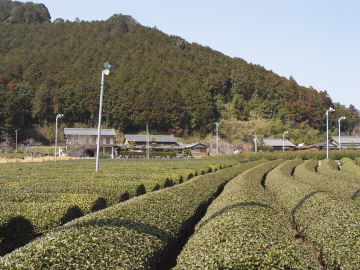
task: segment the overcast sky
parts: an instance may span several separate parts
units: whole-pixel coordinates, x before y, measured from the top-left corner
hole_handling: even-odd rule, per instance
[[[176,0],[66,0],[59,1],[50,0],[33,0],[32,2],[45,4],[49,10],[52,19],[61,18],[73,21],[77,17],[85,21],[100,20],[105,20],[114,14],[119,13],[130,15],[144,26],[156,27],[160,30],[168,34],[180,36],[190,42],[195,42],[221,52],[229,56],[242,58],[248,62],[260,65],[282,76],[288,77],[292,75],[299,84],[307,87],[312,86],[318,90],[327,90],[334,102],[339,102],[347,106],[353,104],[360,110],[360,1],[356,0]]]

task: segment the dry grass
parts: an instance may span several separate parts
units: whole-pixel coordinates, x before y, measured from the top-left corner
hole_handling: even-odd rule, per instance
[[[23,158],[10,158],[12,159],[6,158],[0,158],[0,163],[14,163],[33,162],[47,162],[54,161],[54,157],[47,156],[45,157],[26,157],[22,159]],[[77,158],[65,156],[56,157],[58,158],[56,159],[60,161],[63,160],[73,160],[77,159]]]

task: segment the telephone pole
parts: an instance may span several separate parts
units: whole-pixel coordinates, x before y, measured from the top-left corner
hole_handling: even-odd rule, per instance
[[[216,122],[214,123],[216,127],[215,129],[216,133],[216,155],[219,155],[219,144],[218,139],[219,141],[219,135],[218,137],[219,133],[219,125],[222,123],[220,122]]]

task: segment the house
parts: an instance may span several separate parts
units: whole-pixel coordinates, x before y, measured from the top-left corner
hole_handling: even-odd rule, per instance
[[[295,150],[296,146],[287,139],[283,140],[284,139],[272,138],[264,138],[263,141],[263,145],[272,148],[272,150],[277,150],[282,151],[284,146],[284,150],[287,151],[291,150]]]
[[[172,151],[178,154],[182,154],[183,149],[184,147],[182,143],[177,141],[173,135],[137,135],[125,134],[124,139],[124,146],[130,150],[145,151],[147,143],[149,143],[149,148],[158,151]]]
[[[360,137],[356,136],[342,136],[340,137],[341,149],[360,149]],[[333,136],[330,140],[330,142],[336,146],[338,149],[339,147],[339,137],[337,136]]]
[[[190,144],[185,146],[185,149],[188,149],[190,151],[190,155],[194,157],[199,157],[206,156],[208,155],[207,151],[208,147],[206,145],[199,142],[195,142],[197,143]]]
[[[311,146],[318,148],[316,149],[320,150],[325,150],[327,149],[327,145],[326,141],[324,142],[317,143]],[[329,143],[329,150],[332,150],[337,149],[337,146],[330,142]]]
[[[92,157],[96,155],[97,147],[97,141],[98,129],[94,128],[65,128],[64,133],[66,140],[66,149],[69,156],[73,156],[80,157],[88,156]],[[100,153],[114,157],[115,149],[115,141],[116,133],[114,129],[101,129],[100,146]]]

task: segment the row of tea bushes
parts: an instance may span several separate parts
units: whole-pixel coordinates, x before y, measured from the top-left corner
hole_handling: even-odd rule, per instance
[[[343,158],[342,160],[341,158],[342,170],[342,171],[351,173],[355,174],[360,175],[360,168],[359,163],[355,163],[357,162],[349,158]],[[360,159],[359,160],[360,162]]]
[[[360,234],[360,218],[359,207],[350,201],[336,200],[329,196],[326,192],[298,180],[279,166],[269,173],[266,180],[267,186],[267,190],[273,194],[276,200],[295,224],[299,233],[307,239],[313,248],[319,254],[320,258],[329,269],[358,269],[360,262],[358,254],[360,254],[360,242],[358,241]],[[341,189],[341,184],[338,188]]]
[[[245,172],[229,182],[219,197],[210,205],[206,214],[196,227],[195,232],[189,240],[180,254],[175,269],[277,269],[317,269],[316,265],[299,245],[285,222],[272,206],[270,198],[262,186],[264,178],[268,172],[282,162],[278,160],[262,164]]]
[[[127,201],[88,215],[71,222],[35,240],[0,259],[0,269],[157,269],[176,249],[182,237],[197,219],[199,214],[212,199],[223,185],[240,173],[262,162],[263,161],[236,166],[213,173],[193,178],[185,183],[137,197]]]
[[[106,207],[106,203],[101,197],[91,194],[39,194],[26,202],[22,202],[0,201],[0,255],[3,255],[26,243],[35,237],[59,226],[69,221],[88,213],[102,209]],[[41,201],[49,196],[48,202]],[[37,201],[33,198],[40,199]]]
[[[336,199],[345,200],[352,200],[353,195],[360,187],[360,185],[352,180],[355,175],[345,176],[343,172],[340,172],[337,168],[337,163],[334,161],[324,160],[320,161],[314,160],[309,160],[296,167],[294,175],[298,180],[309,185],[318,190],[329,192],[329,195]]]

